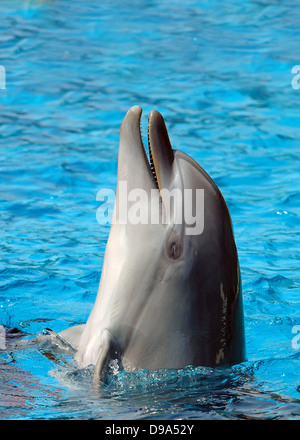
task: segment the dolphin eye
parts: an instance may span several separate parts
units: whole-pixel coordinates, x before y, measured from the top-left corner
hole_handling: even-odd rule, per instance
[[[183,252],[183,244],[181,234],[176,229],[176,225],[175,225],[168,235],[168,236],[165,242],[165,251],[168,257],[172,260],[176,260],[180,258]]]
[[[179,258],[181,256],[182,252],[182,247],[180,243],[180,242],[175,241],[171,241],[168,245],[166,250],[169,258],[175,260]]]

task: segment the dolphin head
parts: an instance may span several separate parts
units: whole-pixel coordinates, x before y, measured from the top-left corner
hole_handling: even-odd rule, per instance
[[[79,342],[78,359],[80,365],[96,364],[97,374],[101,375],[109,359],[116,357],[133,366],[151,370],[163,368],[179,368],[189,365],[215,366],[242,362],[245,358],[243,314],[239,265],[229,211],[220,190],[206,172],[190,157],[181,151],[172,149],[163,117],[156,111],[150,112],[148,126],[149,161],[142,140],[140,125],[142,109],[136,105],[128,111],[121,125],[116,198],[112,225],[106,248],[98,294],[92,311]]]

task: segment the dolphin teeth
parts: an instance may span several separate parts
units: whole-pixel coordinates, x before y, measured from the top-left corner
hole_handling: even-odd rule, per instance
[[[144,144],[142,132],[143,132],[142,123],[140,119],[140,136],[141,142],[145,152],[146,157],[148,158],[149,155],[149,163],[153,178],[156,183],[157,187],[158,185],[158,181],[155,168],[153,159],[152,154],[150,141],[149,126],[148,129],[148,157],[147,154],[146,149]]]
[[[158,181],[156,172],[153,159],[150,140],[149,125],[148,127],[148,142],[149,158],[150,166],[154,180],[155,180],[157,187],[158,185]]]

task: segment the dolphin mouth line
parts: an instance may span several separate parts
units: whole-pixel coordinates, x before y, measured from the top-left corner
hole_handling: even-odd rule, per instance
[[[151,146],[150,135],[150,131],[149,129],[150,125],[148,122],[148,142],[149,160],[150,168],[154,179],[158,188],[159,188],[157,175],[156,172],[153,158]]]
[[[149,164],[152,175],[153,178],[157,187],[158,188],[159,188],[157,175],[156,173],[151,146],[150,133],[150,123],[149,118],[150,120],[150,116],[149,114],[148,123],[148,130],[147,134],[148,144],[148,155],[147,152],[147,148],[144,143],[142,135],[142,129],[141,116],[140,114],[139,128],[140,138],[142,146],[144,150],[146,160]]]

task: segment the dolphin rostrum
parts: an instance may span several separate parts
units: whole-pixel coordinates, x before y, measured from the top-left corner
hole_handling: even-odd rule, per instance
[[[163,117],[156,111],[152,111],[149,116],[148,134],[150,160],[148,160],[141,137],[140,124],[142,110],[138,105],[128,111],[121,126],[119,151],[117,188],[113,219],[104,257],[103,268],[97,298],[86,325],[65,330],[59,334],[78,348],[76,356],[79,367],[95,364],[95,374],[100,378],[105,376],[107,366],[112,359],[117,359],[120,364],[151,370],[177,368],[188,366],[215,366],[236,364],[245,361],[244,321],[239,264],[229,212],[221,192],[211,178],[191,157],[180,151],[172,149]],[[195,222],[199,219],[198,231],[193,231],[183,214],[183,204],[170,203],[170,193],[176,191],[184,195],[187,189],[202,191],[201,213],[191,216]],[[149,213],[147,217],[143,216],[144,221],[136,222],[124,221],[124,211],[121,218],[121,206],[125,204],[120,192],[125,182],[127,193],[141,188],[148,197],[139,203],[139,209]],[[137,202],[129,197],[127,203],[127,212],[135,207]],[[194,212],[196,200],[194,195],[192,201]],[[168,221],[163,221],[162,211]]]

